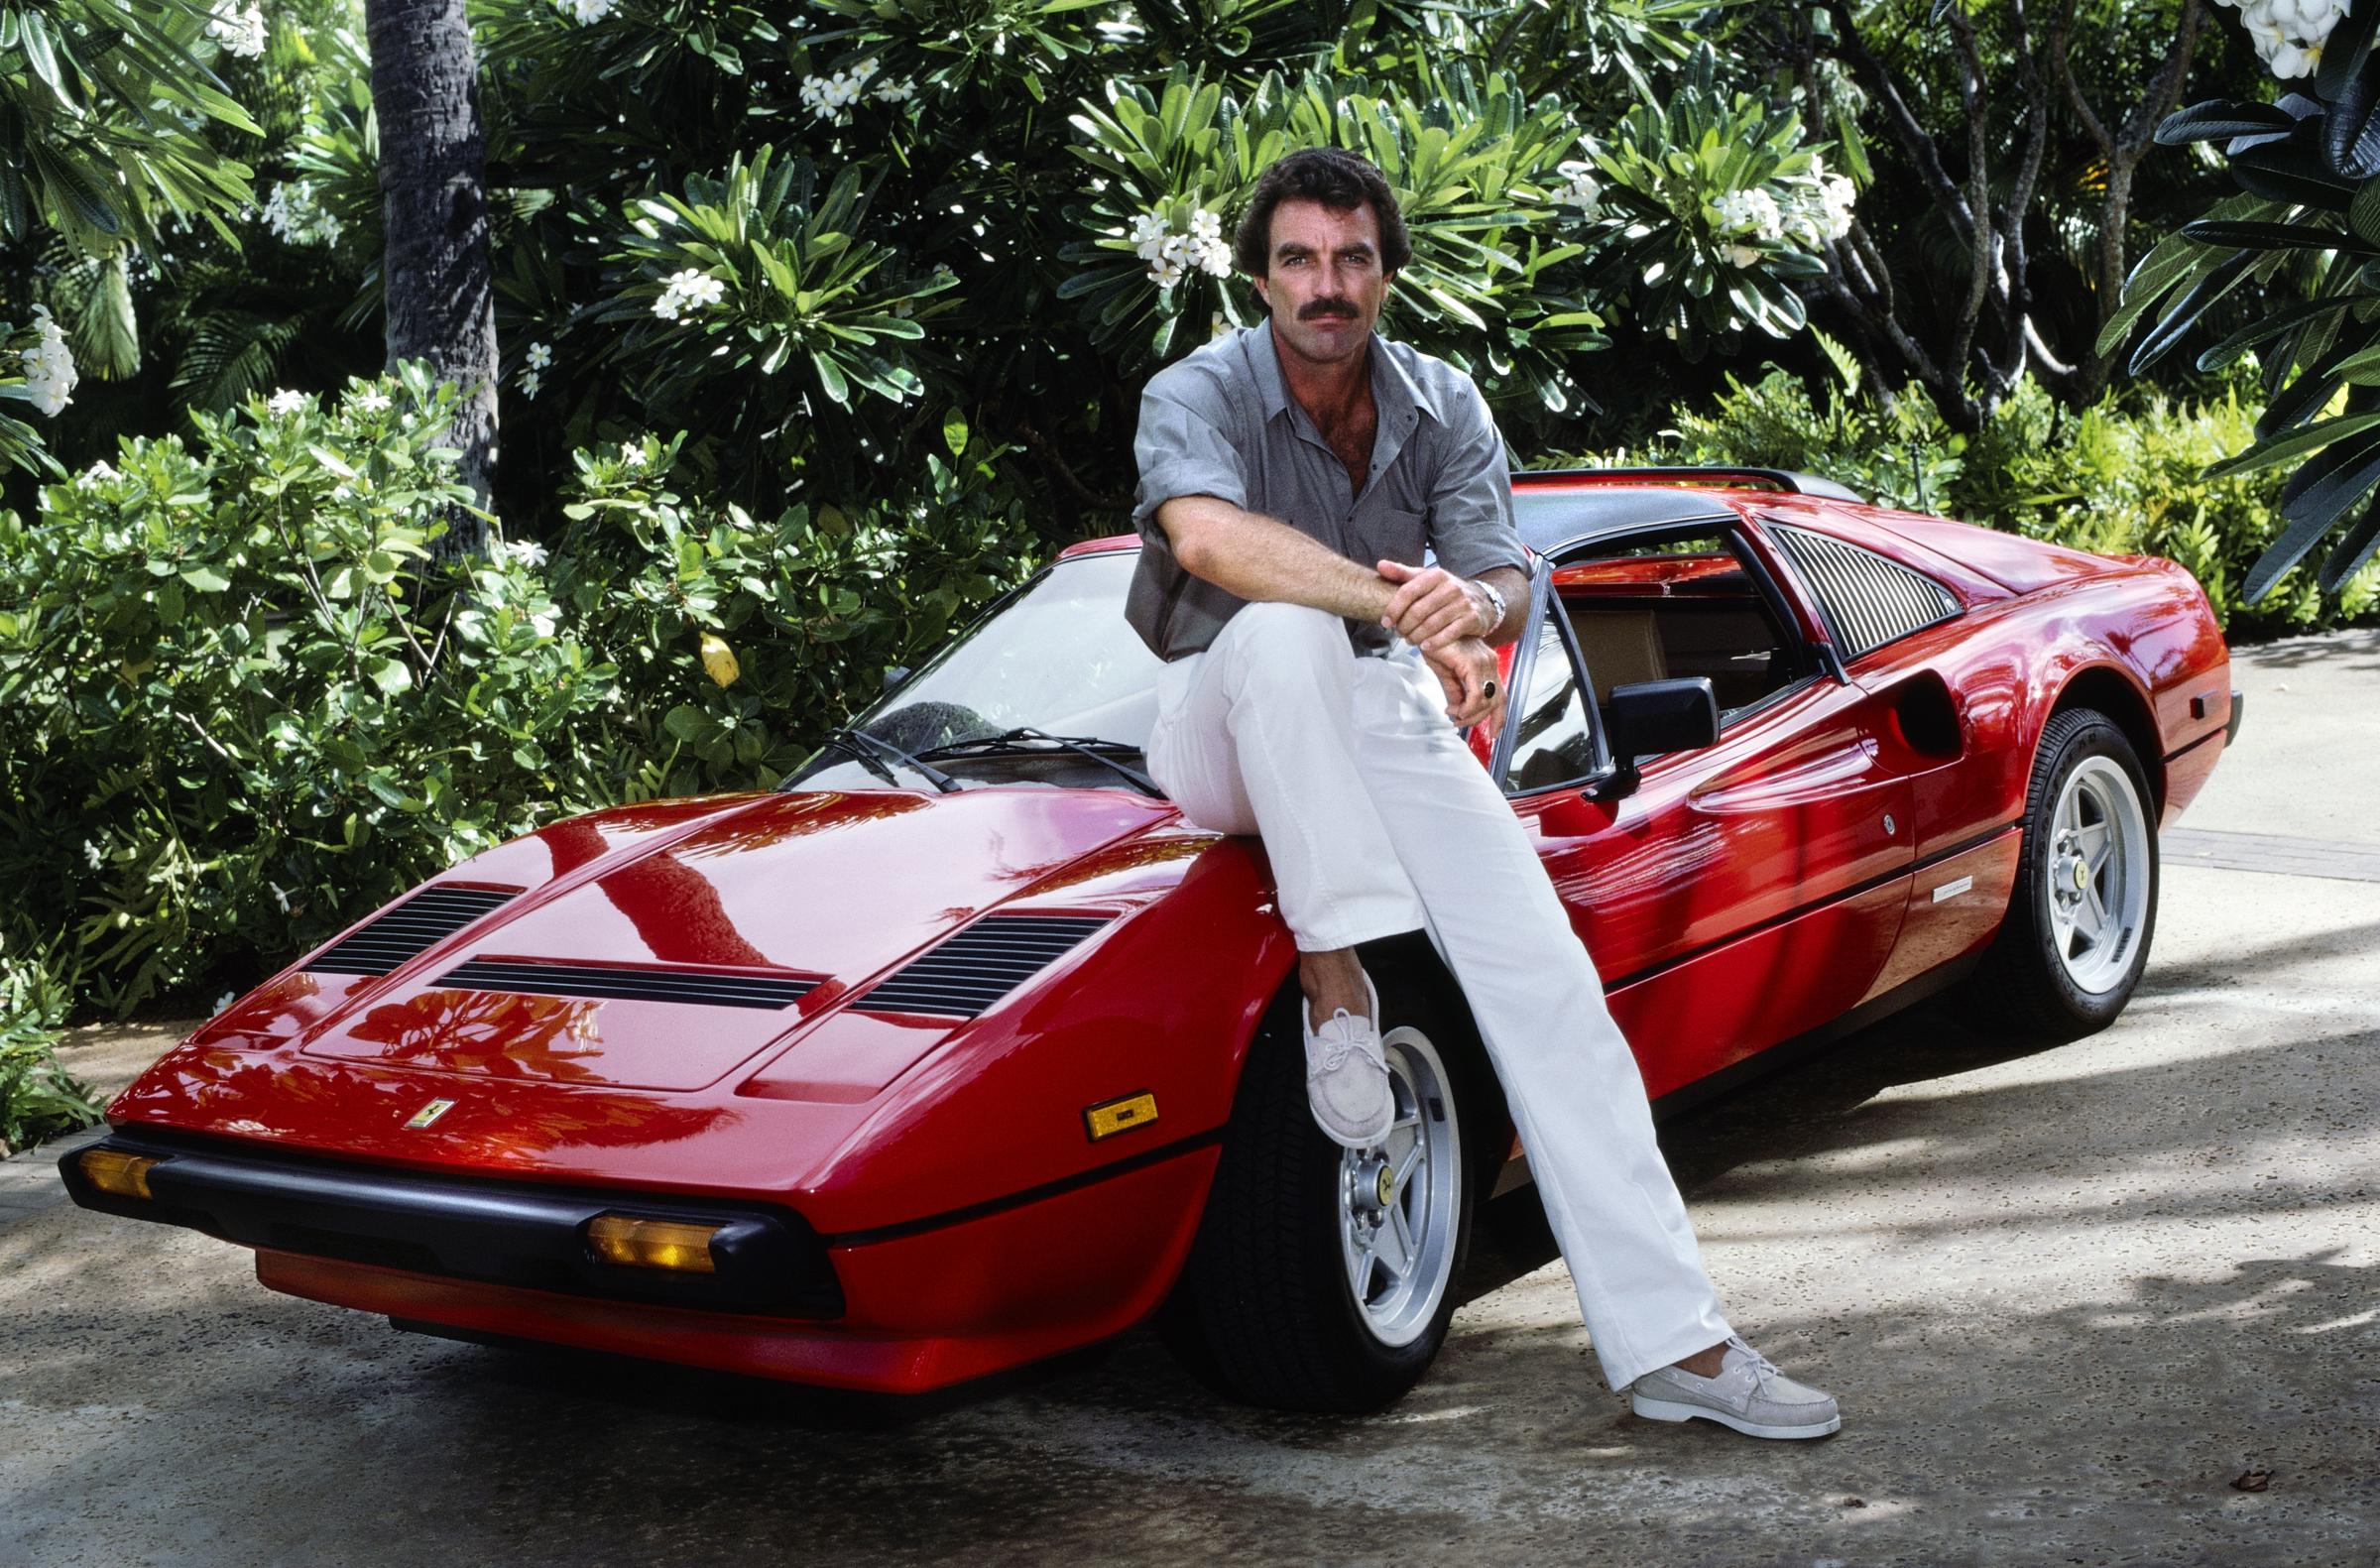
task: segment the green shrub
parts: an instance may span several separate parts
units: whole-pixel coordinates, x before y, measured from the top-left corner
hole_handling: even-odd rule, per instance
[[[96,1122],[101,1114],[89,1090],[58,1067],[53,1052],[58,1030],[67,1017],[72,1001],[71,986],[59,978],[46,953],[15,953],[0,939],[0,1156]]]
[[[2166,555],[2189,567],[2204,586],[2218,618],[2235,634],[2260,635],[2323,628],[2367,616],[2380,604],[2380,567],[2366,567],[2331,594],[2321,594],[2310,569],[2293,573],[2251,610],[2242,601],[2246,569],[2280,529],[2279,500],[2285,473],[2270,469],[2208,481],[2202,471],[2252,444],[2257,402],[2236,385],[2205,401],[2186,405],[2143,383],[2079,414],[2055,403],[2039,382],[2027,379],[1970,437],[1949,429],[1922,387],[1911,382],[1890,410],[1831,387],[1823,410],[1798,377],[1775,368],[1748,386],[1734,376],[1712,410],[1679,415],[1661,442],[1645,451],[1591,454],[1575,462],[1734,463],[1795,469],[1833,478],[1884,505],[1928,512],[2093,551]]]
[[[442,867],[564,813],[630,798],[769,784],[808,750],[802,740],[880,689],[884,669],[943,641],[954,621],[1032,565],[1006,543],[1026,532],[962,427],[927,477],[934,506],[862,516],[792,506],[771,520],[686,499],[669,487],[678,445],[654,438],[576,456],[560,535],[548,543],[501,543],[490,561],[435,562],[425,547],[466,495],[438,438],[452,397],[416,368],[323,406],[294,394],[196,422],[198,441],[126,439],[114,461],[43,490],[33,523],[0,517],[0,874],[10,880],[20,941],[64,936],[88,1002],[117,1015],[152,997],[199,1003],[286,960]]]

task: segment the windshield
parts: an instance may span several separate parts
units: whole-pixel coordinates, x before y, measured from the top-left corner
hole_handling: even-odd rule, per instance
[[[850,724],[911,754],[1028,726],[1053,735],[1115,741],[1135,751],[1144,747],[1155,718],[1157,673],[1162,664],[1125,621],[1124,605],[1138,554],[1125,549],[1055,561],[988,619],[945,647],[892,691]],[[885,782],[846,751],[828,746],[797,770],[787,782],[807,787],[882,787]],[[1062,756],[1023,770],[1041,782],[1102,784],[1118,782],[1088,758]],[[966,778],[1020,776],[1016,759],[939,759],[935,765]],[[914,787],[923,782],[903,771],[901,787]]]

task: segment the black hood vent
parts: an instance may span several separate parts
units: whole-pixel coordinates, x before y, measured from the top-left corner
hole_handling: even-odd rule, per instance
[[[860,1010],[975,1018],[1106,924],[1112,915],[995,915],[976,921],[878,984],[851,1005]]]
[[[305,965],[308,971],[369,976],[384,976],[518,896],[519,890],[433,884],[388,909]]]
[[[819,984],[819,979],[751,971],[694,969],[682,967],[633,967],[506,958],[472,958],[438,977],[436,985],[452,989],[564,997],[638,1000],[663,1003],[778,1010],[792,1006]]]

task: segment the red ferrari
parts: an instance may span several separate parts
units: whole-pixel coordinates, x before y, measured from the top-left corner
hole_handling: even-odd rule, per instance
[[[1304,1107],[1295,956],[1259,842],[1190,825],[1134,764],[1154,713],[1155,663],[1122,615],[1137,539],[1122,535],[1070,546],[824,745],[776,790],[653,802],[564,820],[456,866],[299,960],[181,1042],[110,1105],[111,1135],[60,1161],[78,1203],[250,1246],[263,1285],[450,1336],[553,1342],[849,1388],[923,1391],[1096,1341],[1153,1316],[1193,1368],[1234,1396],[1302,1408],[1376,1409],[1419,1378],[1444,1338],[1476,1209],[1526,1170],[1463,997],[1421,931],[1372,952],[1400,1117],[1378,1148],[1340,1149]],[[1842,1030],[1952,983],[2017,1029],[2068,1038],[2112,1021],[2143,974],[2157,909],[2159,832],[2199,791],[2241,720],[2223,641],[2199,584],[2168,560],[2096,556],[1865,503],[1830,482],[1766,470],[1624,470],[1516,476],[1517,522],[1534,557],[1529,627],[1502,655],[1508,721],[1474,748],[1537,843],[1663,1111],[1735,1083],[1777,1045]]]

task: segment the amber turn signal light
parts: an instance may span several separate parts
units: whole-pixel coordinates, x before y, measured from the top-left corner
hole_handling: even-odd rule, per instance
[[[1083,1112],[1088,1138],[1095,1143],[1124,1132],[1130,1131],[1157,1121],[1157,1111],[1153,1093],[1143,1092],[1129,1097],[1089,1107]]]
[[[148,1182],[148,1171],[161,1161],[152,1157],[135,1155],[115,1150],[94,1148],[83,1152],[77,1161],[82,1172],[99,1190],[115,1195],[148,1200],[154,1198]]]
[[[628,1266],[707,1273],[715,1271],[709,1241],[722,1227],[604,1214],[589,1222],[588,1237],[595,1254],[606,1262]]]

